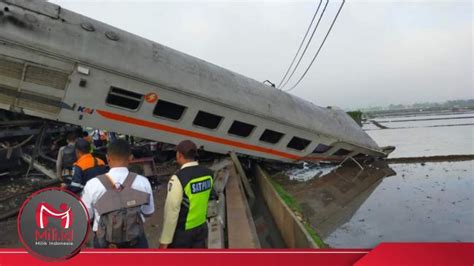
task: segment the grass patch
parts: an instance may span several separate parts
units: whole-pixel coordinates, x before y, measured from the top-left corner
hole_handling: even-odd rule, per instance
[[[303,220],[303,224],[305,228],[317,245],[321,248],[328,248],[328,247],[315,231],[308,222],[304,221]]]
[[[309,234],[315,243],[321,248],[326,248],[328,247],[323,241],[312,227],[304,218],[302,214],[302,208],[298,202],[277,182],[267,175],[270,181],[282,200],[283,200],[288,207],[298,216],[302,218],[302,223]]]
[[[272,179],[270,179],[271,182],[273,186],[279,195],[289,208],[293,210],[294,211],[301,213],[302,211],[302,209],[298,202],[288,193],[287,193],[281,185]]]
[[[360,127],[362,124],[362,117],[363,113],[359,110],[355,111],[351,111],[347,112],[348,115],[356,121],[359,125]]]

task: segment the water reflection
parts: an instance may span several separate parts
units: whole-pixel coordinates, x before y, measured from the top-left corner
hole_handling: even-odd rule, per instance
[[[331,247],[342,248],[372,248],[381,242],[423,242],[427,241],[446,242],[474,242],[474,178],[473,174],[474,161],[461,161],[415,164],[393,164],[389,166],[382,163],[372,164],[361,171],[354,165],[347,165],[334,169],[327,174],[306,182],[291,181],[289,177],[282,172],[273,176],[295,199],[301,206],[304,217],[310,222],[312,226]],[[317,174],[317,168],[307,170]]]
[[[278,174],[274,176],[275,179],[286,184],[285,188],[295,197],[300,204],[304,215],[309,221],[322,238],[326,238],[336,229],[349,220],[380,183],[384,177],[392,176],[397,173],[384,162],[378,162],[365,166],[361,169],[353,163],[348,162],[338,167],[334,166],[318,167],[304,171],[304,169],[294,170],[290,170],[283,174]],[[294,182],[284,180],[303,180],[302,176],[307,179],[310,174],[317,177],[307,182]],[[321,175],[322,171],[326,174]]]

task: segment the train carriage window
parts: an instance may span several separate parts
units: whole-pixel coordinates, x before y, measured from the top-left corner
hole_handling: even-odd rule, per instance
[[[216,129],[219,125],[223,117],[202,111],[199,111],[194,120],[192,124],[210,129]]]
[[[132,110],[137,110],[140,105],[141,101],[142,101],[143,95],[130,91],[115,87],[111,87],[108,95],[106,99],[106,103],[112,105]]]
[[[154,109],[153,114],[157,116],[162,117],[168,118],[174,120],[179,120],[182,116],[186,108],[185,106],[162,100],[158,100],[158,101]]]
[[[275,144],[279,142],[280,140],[284,135],[284,134],[279,132],[267,129],[263,132],[263,133],[260,138],[260,141],[266,142],[268,143]]]
[[[328,150],[332,148],[333,147],[323,144],[318,144],[314,150],[313,153],[315,153],[319,154],[327,152]]]
[[[235,120],[231,126],[228,131],[229,134],[231,134],[243,137],[248,137],[256,126],[249,124]]]
[[[332,155],[340,156],[344,156],[349,154],[350,153],[352,152],[350,151],[342,148],[340,149]]]
[[[287,147],[290,148],[298,150],[304,150],[311,142],[312,141],[301,138],[297,137],[293,137],[288,144]]]

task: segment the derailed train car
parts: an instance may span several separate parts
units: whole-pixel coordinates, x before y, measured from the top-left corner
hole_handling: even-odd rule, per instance
[[[220,67],[81,15],[44,1],[2,0],[0,4],[0,108],[47,119],[89,127],[99,128],[167,143],[175,144],[184,139],[192,139],[206,151],[225,154],[231,151],[254,157],[289,162],[305,160],[318,161],[332,160],[339,161],[348,156],[363,156],[386,157],[391,149],[379,147],[344,111],[336,108],[323,108],[297,97]]]

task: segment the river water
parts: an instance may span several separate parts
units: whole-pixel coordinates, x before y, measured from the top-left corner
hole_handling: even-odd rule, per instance
[[[372,191],[363,191],[363,203],[356,207],[354,214],[336,229],[326,236],[325,240],[330,246],[341,247],[373,247],[382,241],[411,242],[409,241],[470,242],[474,241],[474,179],[472,175],[474,161],[457,162],[427,163],[423,166],[418,164],[404,165],[389,165],[397,174],[383,179],[371,187]]]
[[[448,155],[458,155],[473,154],[474,129],[474,111],[473,113],[433,115],[429,116],[391,117],[385,117],[373,119],[389,129],[380,129],[372,124],[366,123],[363,127],[370,136],[381,146],[393,145],[397,149],[388,157],[392,158]]]
[[[427,241],[474,242],[474,161],[446,161],[433,163],[389,164],[380,162],[367,166],[362,170],[352,163],[347,163],[340,167],[330,166],[312,166],[301,169],[292,169],[275,174],[273,178],[284,186],[287,191],[300,203],[303,215],[329,246],[337,248],[372,248],[381,242]],[[364,128],[381,146],[388,145],[396,146],[396,150],[391,154],[390,158],[474,154],[473,141],[474,113],[433,115],[420,117],[414,116],[377,118],[376,121],[390,129],[380,129],[372,124],[365,124]]]

